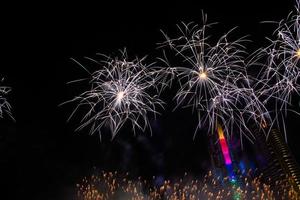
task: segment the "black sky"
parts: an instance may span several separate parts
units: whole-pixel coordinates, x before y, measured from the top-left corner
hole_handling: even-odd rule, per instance
[[[167,177],[184,174],[185,170],[194,175],[200,175],[209,164],[207,142],[204,133],[200,134],[193,141],[193,135],[196,124],[196,117],[188,110],[179,109],[172,113],[173,105],[170,96],[175,93],[171,90],[162,97],[169,102],[165,110],[161,110],[162,116],[153,122],[154,130],[152,137],[147,132],[135,137],[129,129],[122,130],[113,142],[106,138],[100,143],[98,136],[88,136],[86,131],[75,132],[76,122],[65,122],[72,109],[72,105],[57,107],[61,103],[70,99],[81,91],[86,86],[65,85],[68,81],[88,76],[83,70],[70,60],[71,57],[80,60],[85,56],[95,57],[96,53],[110,54],[126,47],[130,57],[149,55],[149,62],[161,53],[156,49],[157,43],[164,40],[160,30],[170,33],[176,29],[175,25],[181,21],[201,23],[202,10],[207,13],[209,22],[219,22],[216,29],[216,34],[221,34],[238,25],[237,37],[248,35],[253,42],[248,44],[249,53],[266,43],[265,36],[271,36],[274,26],[259,23],[266,20],[273,20],[277,21],[285,17],[293,8],[294,1],[288,0],[274,1],[270,0],[234,1],[222,1],[201,0],[197,1],[164,2],[142,1],[135,3],[111,1],[109,3],[102,1],[96,5],[85,2],[66,4],[40,4],[27,11],[28,20],[20,26],[20,30],[26,32],[24,40],[27,45],[20,47],[30,54],[27,58],[29,62],[21,66],[8,65],[2,70],[10,85],[16,86],[16,70],[20,69],[18,76],[22,78],[18,83],[17,94],[13,94],[14,98],[18,97],[18,111],[16,107],[16,100],[13,101],[15,113],[18,112],[17,123],[5,122],[4,135],[1,141],[1,174],[6,178],[1,181],[1,187],[12,193],[17,188],[18,196],[28,196],[32,199],[69,199],[75,184],[84,176],[92,173],[94,167],[101,169],[112,170],[130,171],[133,175],[141,175],[148,177],[155,175],[163,175]],[[299,137],[296,128],[299,117],[289,116],[288,125],[289,145],[300,162],[300,149],[297,141]],[[16,126],[19,130],[16,135]]]

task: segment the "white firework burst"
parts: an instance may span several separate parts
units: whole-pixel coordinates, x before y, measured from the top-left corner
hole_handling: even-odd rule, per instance
[[[135,58],[134,60],[128,61],[126,50],[121,51],[121,57],[112,58],[101,54],[98,54],[103,58],[100,62],[89,58],[89,59],[98,64],[100,69],[91,74],[89,84],[91,88],[70,101],[78,103],[74,111],[70,117],[72,117],[77,110],[82,107],[87,109],[86,114],[82,117],[81,124],[78,128],[79,129],[89,126],[90,128],[90,134],[94,134],[97,131],[101,137],[101,130],[104,126],[109,128],[113,138],[126,122],[130,123],[134,132],[138,129],[145,131],[148,127],[151,132],[151,128],[148,116],[149,113],[155,117],[157,113],[157,107],[163,107],[163,102],[157,97],[158,89],[156,85],[157,79],[157,72],[153,64],[147,65],[144,64],[145,57],[141,59]]]
[[[11,87],[5,86],[0,86],[0,118],[4,118],[5,116],[3,115],[8,115],[10,118],[14,120],[14,118],[11,111],[12,108],[10,103],[9,102],[7,98],[7,96],[11,91]]]
[[[275,125],[279,127],[282,126],[284,132],[286,137],[285,122],[285,117],[288,111],[290,111],[299,114],[290,108],[293,94],[300,95],[300,21],[300,1],[298,0],[297,1],[296,11],[290,13],[286,19],[279,22],[278,27],[274,32],[275,40],[268,38],[271,44],[265,48],[261,48],[254,53],[250,66],[260,66],[260,71],[257,75],[256,82],[254,86],[260,99],[273,110],[273,119],[269,126],[271,127]]]
[[[199,120],[198,129],[208,125],[210,131],[215,132],[218,123],[222,124],[228,136],[234,132],[239,131],[241,135],[245,135],[249,140],[253,141],[254,137],[249,129],[249,120],[253,120],[254,124],[260,127],[261,122],[267,120],[268,114],[266,109],[256,96],[250,85],[243,58],[245,51],[243,44],[246,40],[244,37],[233,41],[228,40],[228,36],[234,29],[231,30],[220,38],[214,45],[209,45],[210,37],[206,35],[206,31],[214,24],[206,24],[206,15],[203,15],[203,26],[199,27],[193,23],[178,25],[180,35],[175,39],[171,39],[165,34],[166,41],[162,46],[169,46],[183,61],[181,65],[173,68],[169,67],[166,74],[176,74],[172,77],[178,77],[180,87],[175,97],[178,106],[191,107],[198,112]]]

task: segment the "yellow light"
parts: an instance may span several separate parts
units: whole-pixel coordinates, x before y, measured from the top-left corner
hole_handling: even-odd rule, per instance
[[[296,57],[300,58],[300,50],[299,48],[296,52]]]
[[[120,101],[121,101],[124,96],[125,92],[121,91],[119,92],[118,92],[117,96],[117,100]]]
[[[199,74],[199,78],[202,79],[207,79],[207,75],[206,72],[200,72]]]
[[[219,139],[225,139],[223,130],[221,126],[221,125],[218,124],[217,126],[219,137]]]

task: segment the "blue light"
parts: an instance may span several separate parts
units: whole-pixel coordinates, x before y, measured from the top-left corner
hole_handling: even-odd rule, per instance
[[[231,176],[230,177],[230,182],[233,184],[235,184],[237,180],[236,181],[236,177],[233,175]]]
[[[241,169],[242,174],[245,174],[246,171],[244,162],[242,161],[240,161],[239,165],[240,171]]]

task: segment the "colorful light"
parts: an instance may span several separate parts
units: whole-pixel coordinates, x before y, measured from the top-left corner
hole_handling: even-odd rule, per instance
[[[186,200],[211,199],[226,200],[230,199],[235,200],[247,199],[256,200],[268,199],[269,200],[275,200],[276,194],[268,183],[269,182],[262,182],[261,176],[256,176],[252,170],[250,170],[243,175],[237,172],[238,182],[233,182],[227,177],[220,178],[219,176],[210,171],[205,175],[203,179],[194,179],[191,175],[186,174],[182,177],[175,178],[180,181],[162,179],[162,184],[157,185],[154,183],[157,177],[153,177],[153,180],[149,179],[147,180],[140,177],[137,179],[130,179],[128,173],[125,174],[121,174],[117,172],[102,172],[85,178],[77,184],[76,194],[75,194],[78,200],[104,200],[119,199],[142,200],[155,200],[159,199],[172,200]],[[284,192],[281,199],[299,200],[298,195],[287,185],[278,184],[276,187],[281,187]]]
[[[219,140],[220,143],[223,156],[226,165],[231,165],[232,163],[230,155],[228,146],[226,140],[224,136],[224,133],[222,128],[219,124],[218,126],[218,130]]]

